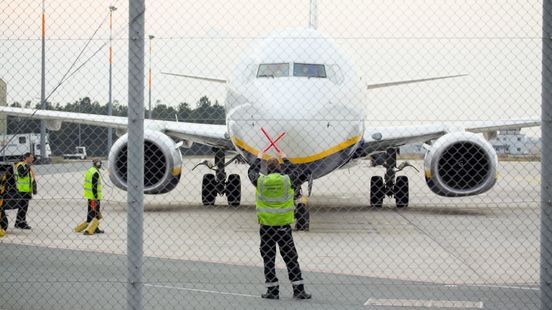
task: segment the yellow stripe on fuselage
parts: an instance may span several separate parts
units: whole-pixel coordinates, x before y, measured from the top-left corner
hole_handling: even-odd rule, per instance
[[[348,139],[343,142],[336,145],[328,149],[316,154],[311,155],[304,157],[299,157],[289,158],[290,161],[295,164],[301,164],[313,162],[317,161],[331,155],[339,152],[359,142],[362,136],[358,135]],[[256,156],[260,151],[253,147],[247,144],[242,140],[234,135],[231,139],[235,145]],[[268,159],[272,157],[266,154],[265,153],[263,159]]]

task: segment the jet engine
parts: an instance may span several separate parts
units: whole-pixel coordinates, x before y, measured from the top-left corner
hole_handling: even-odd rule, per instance
[[[493,187],[496,181],[497,169],[498,162],[496,153],[493,147],[483,138],[473,133],[467,132],[459,132],[445,135],[436,140],[426,154],[424,160],[426,183],[433,192],[439,195],[449,197],[454,197],[475,195],[485,192]]]
[[[144,130],[144,194],[159,194],[166,193],[175,188],[179,181],[181,173],[182,157],[178,145],[169,137],[160,131]],[[126,190],[128,185],[127,178],[128,156],[128,134],[123,134],[113,145],[110,151],[108,161],[109,176],[114,185],[121,189]]]

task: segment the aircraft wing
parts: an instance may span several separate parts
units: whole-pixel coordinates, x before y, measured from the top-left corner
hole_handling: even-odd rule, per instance
[[[63,122],[91,125],[116,129],[120,132],[126,131],[128,124],[128,117],[102,115],[46,110],[29,109],[0,106],[0,113],[14,116],[45,120],[48,130],[59,130]],[[145,119],[144,124],[145,129],[155,130],[160,131],[174,138],[187,140],[196,143],[204,144],[228,149],[232,147],[232,143],[228,137],[227,130],[225,125],[206,124]]]
[[[462,125],[466,131],[477,133],[484,133],[491,132],[499,130],[514,129],[530,127],[535,127],[540,126],[541,123],[540,118],[533,118],[531,119],[505,120],[499,121],[481,121],[463,122]]]
[[[381,151],[391,147],[396,147],[412,143],[421,143],[438,138],[448,133],[458,131],[466,131],[476,133],[482,133],[489,137],[495,136],[497,130],[501,130],[540,126],[540,119],[535,118],[531,119],[508,120],[490,121],[475,121],[449,125],[439,123],[435,124],[394,127],[380,127],[366,128],[363,138],[361,157],[375,151]]]

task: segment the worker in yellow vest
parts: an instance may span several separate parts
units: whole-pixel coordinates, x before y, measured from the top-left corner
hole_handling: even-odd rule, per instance
[[[260,227],[260,251],[264,264],[265,285],[267,289],[266,293],[261,295],[262,298],[271,299],[279,299],[279,284],[275,269],[276,245],[280,248],[280,252],[288,270],[288,276],[293,288],[293,298],[298,299],[310,299],[312,295],[305,291],[304,284],[298,259],[298,255],[293,239],[291,225],[294,221],[294,190],[289,176],[281,173],[281,165],[279,160],[275,158],[268,159],[266,166],[267,175],[260,175],[261,163],[265,152],[260,152],[257,159],[250,167],[248,173],[250,180],[256,187],[256,212]],[[291,165],[283,152],[277,152],[284,165]]]
[[[0,238],[3,237],[7,234],[6,231],[8,226],[8,222],[4,208],[5,202],[5,198],[4,196],[6,192],[7,180],[7,173],[4,173],[0,179]]]
[[[102,194],[101,175],[99,171],[102,165],[101,160],[95,159],[92,162],[92,167],[85,173],[83,195],[87,200],[87,217],[86,221],[81,223],[75,227],[74,231],[79,233],[83,231],[85,235],[100,234],[105,232],[99,228],[99,221],[102,217],[100,207],[100,202],[102,198]]]
[[[18,210],[16,218],[15,227],[20,229],[29,230],[31,229],[27,222],[26,218],[30,200],[32,199],[33,191],[33,183],[36,179],[35,171],[32,167],[34,157],[32,153],[28,152],[23,155],[23,160],[15,164],[14,171],[16,192],[13,201]]]

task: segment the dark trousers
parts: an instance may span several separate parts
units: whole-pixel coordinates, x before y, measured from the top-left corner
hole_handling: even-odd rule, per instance
[[[8,228],[8,220],[5,212],[3,207],[4,206],[0,207],[0,227],[5,230]]]
[[[16,218],[16,222],[15,225],[22,224],[26,223],[26,217],[28,209],[29,203],[29,199],[23,198],[22,199],[18,199],[14,200],[15,205],[18,210]]]
[[[92,200],[88,199],[87,212],[87,222],[91,222],[93,220],[91,219],[98,218],[99,220],[100,210],[100,201],[98,200]]]
[[[278,282],[275,266],[276,250],[276,244],[280,249],[280,253],[287,267],[289,279],[291,282],[300,281],[302,280],[301,270],[298,261],[298,256],[292,236],[292,230],[290,225],[280,226],[270,226],[260,225],[260,237],[261,241],[260,246],[260,252],[264,262],[264,267],[265,283],[274,283]]]
[[[0,225],[4,230],[7,229],[9,223],[6,215],[5,210],[10,209],[18,209],[17,213],[15,225],[22,224],[26,224],[26,217],[28,209],[29,203],[29,199],[23,198],[14,199],[4,200],[3,206],[0,209]]]

